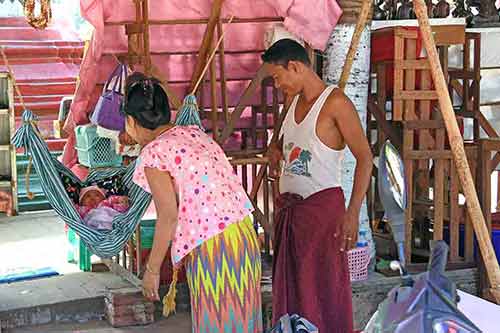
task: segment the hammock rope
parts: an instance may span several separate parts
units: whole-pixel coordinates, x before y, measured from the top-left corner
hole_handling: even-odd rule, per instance
[[[54,157],[50,153],[45,141],[41,138],[36,127],[37,117],[29,110],[25,110],[22,117],[22,124],[12,139],[12,143],[18,148],[24,148],[26,154],[30,154],[35,169],[40,178],[42,188],[49,202],[55,211],[71,229],[75,231],[93,253],[103,258],[108,258],[117,255],[134,232],[151,201],[151,195],[135,184],[132,180],[135,162],[126,167],[92,171],[84,182],[80,181],[73,173]],[[71,181],[83,188],[102,180],[118,176],[122,178],[124,185],[128,192],[130,206],[127,212],[117,215],[113,220],[113,229],[109,231],[97,230],[90,227],[85,224],[78,213],[62,182],[61,176],[69,177]]]

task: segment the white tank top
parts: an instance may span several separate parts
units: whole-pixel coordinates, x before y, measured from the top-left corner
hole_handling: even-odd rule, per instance
[[[289,192],[301,195],[304,198],[325,189],[341,186],[341,168],[344,154],[344,150],[335,150],[325,145],[318,137],[316,131],[316,124],[321,110],[328,97],[335,87],[332,85],[327,87],[317,99],[301,123],[297,124],[295,118],[295,111],[299,98],[299,94],[295,97],[284,120],[280,134],[283,138],[283,151],[284,161],[282,173],[280,180],[280,192],[283,193]]]

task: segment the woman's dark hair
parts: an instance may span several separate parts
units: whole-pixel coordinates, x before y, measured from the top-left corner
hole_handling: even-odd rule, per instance
[[[168,98],[158,79],[146,77],[143,73],[135,72],[127,78],[123,108],[123,112],[127,115],[132,117],[143,127],[147,129],[153,130],[170,122],[171,116],[170,108]]]

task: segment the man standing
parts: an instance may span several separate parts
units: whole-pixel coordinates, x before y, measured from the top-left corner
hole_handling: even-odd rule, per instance
[[[309,320],[319,328],[319,332],[332,333],[350,333],[353,329],[351,288],[346,252],[356,246],[360,207],[369,185],[372,168],[372,155],[357,113],[351,101],[338,89],[333,86],[327,86],[313,70],[305,49],[298,43],[290,39],[282,39],[271,46],[262,56],[263,61],[268,64],[269,74],[273,77],[275,86],[287,96],[286,106],[288,111],[283,123],[279,143],[268,147],[272,173],[277,173],[279,164],[283,162],[279,185],[281,194],[276,203],[276,219],[274,227],[273,298],[273,322],[277,321],[282,315],[296,313]],[[353,193],[346,210],[341,184],[341,169],[344,149],[347,144],[356,159]]]

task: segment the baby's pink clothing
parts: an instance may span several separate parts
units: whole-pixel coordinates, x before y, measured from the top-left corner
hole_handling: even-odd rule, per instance
[[[220,146],[209,136],[195,126],[175,127],[169,130],[144,147],[137,161],[133,181],[148,192],[151,191],[144,172],[144,168],[155,168],[169,173],[173,179],[178,195],[178,223],[172,245],[172,259],[175,264],[200,244],[223,231],[229,225],[240,221],[253,211],[253,207],[244,190],[238,178]]]
[[[93,209],[95,209],[101,207],[108,207],[113,209],[121,213],[125,213],[128,209],[128,205],[122,204],[121,201],[123,197],[124,196],[122,196],[113,195],[109,197],[100,202],[97,206],[98,207],[89,207],[81,205],[75,205],[75,207],[82,218],[86,218],[84,217]]]
[[[98,207],[107,207],[112,208],[116,210],[121,213],[123,213],[127,211],[129,207],[128,204],[123,204],[123,199],[127,197],[121,196],[113,195],[107,198],[98,205]]]

